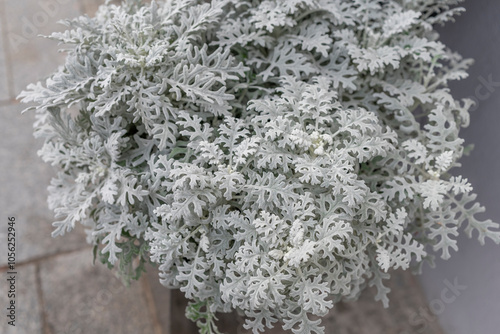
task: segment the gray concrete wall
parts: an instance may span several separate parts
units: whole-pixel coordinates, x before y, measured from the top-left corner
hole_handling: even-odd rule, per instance
[[[471,125],[462,131],[462,136],[466,142],[476,144],[471,155],[462,159],[462,169],[456,171],[469,179],[478,195],[478,200],[487,208],[484,217],[500,223],[500,35],[500,0],[467,0],[463,4],[467,11],[457,18],[455,23],[451,23],[441,29],[443,42],[466,58],[474,58],[476,62],[471,69],[469,78],[452,84],[451,89],[455,97],[474,97],[478,103],[476,108],[471,113]],[[438,261],[435,269],[425,268],[420,280],[429,301],[430,309],[435,311],[444,330],[450,334],[491,334],[500,333],[500,247],[489,241],[482,247],[476,239],[468,239],[465,235],[461,235],[458,241],[459,251],[452,254],[452,258],[447,261]],[[437,320],[432,312],[427,316],[423,310],[415,320],[415,325],[425,333],[425,325]],[[455,280],[459,287],[454,293],[447,286],[446,280],[451,283]],[[493,84],[484,83],[493,80]]]

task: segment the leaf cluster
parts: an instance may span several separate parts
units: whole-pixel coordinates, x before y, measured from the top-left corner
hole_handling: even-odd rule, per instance
[[[486,237],[500,244],[499,224],[475,216],[483,211],[466,178],[451,174],[465,150],[458,131],[469,123],[470,100],[455,100],[447,87],[451,80],[465,79],[470,62],[442,45],[434,28],[461,12],[456,0],[371,0],[218,0],[213,2],[170,0],[143,5],[137,1],[102,6],[94,18],[82,17],[67,22],[68,31],[50,36],[67,46],[67,62],[43,83],[32,85],[19,96],[37,111],[35,134],[46,141],[39,155],[59,170],[50,187],[49,205],[56,213],[54,237],[83,224],[97,256],[129,278],[137,278],[148,259],[159,266],[161,282],[168,288],[179,288],[191,301],[187,316],[198,324],[201,333],[217,333],[215,313],[237,310],[247,317],[245,326],[258,333],[279,324],[295,333],[325,333],[319,320],[341,299],[355,299],[366,286],[376,285],[377,299],[387,306],[389,289],[384,285],[391,269],[407,269],[433,259],[436,253],[446,260],[457,247],[456,237],[462,231],[484,243]]]

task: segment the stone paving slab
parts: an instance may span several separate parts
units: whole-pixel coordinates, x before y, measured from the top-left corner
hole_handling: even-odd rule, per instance
[[[186,318],[185,315],[186,306],[188,305],[188,301],[184,298],[184,293],[180,292],[181,291],[177,289],[171,291],[171,309],[172,313],[170,317],[171,319],[171,327],[172,334],[198,334],[197,326],[191,321]]]
[[[82,13],[86,14],[91,17],[95,16],[95,14],[100,5],[103,5],[105,2],[105,0],[83,0],[82,3]],[[116,3],[116,1],[113,2]]]
[[[3,27],[5,23],[4,17],[5,17],[4,13],[0,13],[0,101],[9,100],[11,97],[9,93],[9,86],[7,68],[8,65],[7,60],[7,51],[4,46],[5,45],[4,40],[4,31]],[[0,3],[0,11],[2,7]]]
[[[104,4],[105,1],[103,0],[85,0],[83,1],[82,2],[82,13],[86,14],[92,18],[100,5]]]
[[[106,267],[98,263],[94,266],[92,262],[92,253],[90,249],[80,251],[46,260],[41,264],[40,275],[43,303],[46,316],[46,325],[48,333],[67,334],[85,334],[89,333],[104,334],[155,334],[153,315],[146,299],[147,292],[141,282],[133,282],[127,287]]]
[[[34,119],[34,114],[28,113],[21,115],[22,105],[14,105],[0,108],[0,132],[3,138],[0,144],[0,182],[4,191],[0,192],[0,208],[5,215],[16,216],[17,240],[18,244],[17,261],[23,261],[62,251],[74,249],[86,245],[81,236],[68,234],[66,241],[51,238],[50,234],[52,230],[53,213],[48,209],[46,200],[47,196],[46,189],[54,173],[51,166],[44,163],[36,154],[42,143],[34,138],[32,126]],[[1,256],[0,265],[5,265],[4,252],[0,252]],[[2,223],[1,228],[6,227]]]
[[[172,297],[171,296],[171,290],[164,287],[159,281],[159,274],[158,270],[154,267],[148,265],[146,277],[149,283],[149,286],[151,290],[156,312],[156,317],[162,334],[177,334],[178,332],[176,328],[171,328],[172,319],[171,304]]]
[[[39,37],[37,35],[48,35],[55,31],[62,31],[65,27],[56,22],[60,20],[72,18],[80,15],[81,9],[79,0],[2,0],[7,22],[7,30],[5,34],[12,62],[13,82],[13,89],[15,97],[30,83],[34,83],[51,74],[58,66],[64,62],[65,55],[58,52],[57,42]]]
[[[8,325],[6,315],[6,309],[10,300],[7,294],[8,288],[6,284],[7,280],[10,276],[4,271],[0,272],[1,281],[0,288],[0,306],[2,310],[1,314],[0,329],[0,333],[5,334],[43,334],[40,302],[37,291],[36,272],[36,265],[25,265],[16,268],[17,275],[15,281],[15,298],[16,318],[15,327]]]
[[[104,4],[106,0],[83,0],[81,1],[82,7],[82,13],[84,13],[91,17],[93,17],[99,6]],[[111,0],[111,3],[114,4],[119,5],[121,2],[121,0]],[[141,0],[145,3],[148,3],[152,0]]]
[[[21,114],[24,105],[13,105],[0,108],[0,132],[2,136],[0,143],[0,184],[2,188],[0,192],[0,211],[3,215],[0,219],[7,219],[7,215],[16,217],[17,263],[43,257],[47,255],[86,247],[85,237],[80,227],[64,236],[65,237],[52,238],[50,233],[54,230],[51,224],[54,220],[53,212],[47,207],[47,187],[54,174],[53,167],[43,162],[36,152],[43,143],[33,137],[33,124],[35,117],[34,112]],[[4,266],[7,262],[5,249],[0,249],[0,266]],[[0,234],[5,234],[7,228],[6,224],[0,224]],[[4,243],[2,235],[2,248]]]

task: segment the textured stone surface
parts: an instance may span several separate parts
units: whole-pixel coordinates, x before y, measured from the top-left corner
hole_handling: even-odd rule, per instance
[[[184,293],[183,293],[178,290],[172,290],[171,293],[171,327],[172,334],[198,334],[197,326],[192,322],[185,317],[185,310],[188,303],[184,297]]]
[[[37,291],[36,269],[34,265],[26,265],[15,268],[17,273],[15,282],[16,290],[15,303],[16,301],[16,317],[15,328],[7,324],[6,311],[5,309],[10,301],[7,295],[7,288],[5,283],[8,277],[7,271],[0,271],[1,282],[0,287],[1,292],[0,297],[0,304],[2,308],[0,326],[0,333],[5,334],[21,334],[25,333],[34,334],[43,334],[42,330],[43,326],[42,322],[40,302]]]
[[[83,13],[88,15],[92,18],[100,5],[104,4],[105,1],[103,0],[83,0],[81,1],[82,7],[82,11]]]
[[[159,274],[157,269],[151,266],[148,266],[146,275],[152,295],[156,313],[156,317],[162,334],[177,334],[178,332],[170,328],[172,312],[171,311],[171,290],[164,287],[159,281]]]
[[[5,11],[0,14],[0,101],[6,100],[10,100],[8,76],[7,69],[8,71],[7,63],[7,54],[8,50],[6,50],[4,40],[4,31],[3,27],[5,23]],[[2,6],[4,4],[0,4],[0,11]]]
[[[105,3],[105,0],[81,0],[80,3],[81,3],[81,7],[82,13],[86,14],[91,17],[93,17],[98,8]],[[119,0],[112,0],[111,3],[114,4],[119,5],[121,1]],[[148,2],[151,0],[144,0],[142,1]]]
[[[0,107],[0,132],[2,136],[0,143],[0,183],[2,187],[0,194],[0,211],[4,215],[2,219],[8,216],[16,216],[17,242],[17,262],[26,261],[65,251],[77,249],[86,246],[84,235],[79,226],[73,231],[63,237],[51,238],[53,216],[53,212],[47,208],[47,188],[54,173],[51,166],[43,162],[36,153],[43,143],[33,137],[33,129],[34,113],[20,114],[23,106],[17,105],[7,107]],[[0,253],[0,267],[6,264],[6,252],[2,249]],[[0,233],[5,233],[6,225],[0,223]]]
[[[80,14],[81,8],[78,0],[3,0],[3,7],[6,14],[7,28],[6,35],[9,51],[12,59],[13,85],[14,95],[17,96],[30,83],[36,82],[52,73],[64,60],[64,54],[58,52],[57,42],[39,37],[37,35],[48,35],[55,31],[61,31],[65,28],[56,22],[60,20],[76,17]]]
[[[132,282],[128,288],[109,270],[101,264],[92,265],[92,253],[90,249],[61,256],[45,261],[41,264],[40,277],[42,284],[42,294],[44,303],[47,325],[50,333],[86,334],[90,333],[151,334],[155,333],[152,313],[146,300],[147,293],[144,289],[144,285],[139,282]]]

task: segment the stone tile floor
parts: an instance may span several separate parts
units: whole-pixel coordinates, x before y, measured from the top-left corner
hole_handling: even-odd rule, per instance
[[[0,145],[0,210],[3,222],[0,226],[1,247],[0,254],[0,307],[3,311],[0,322],[0,333],[35,334],[101,334],[106,333],[129,334],[196,334],[196,327],[184,318],[185,301],[181,293],[170,291],[160,285],[156,271],[153,267],[139,281],[126,288],[107,268],[99,264],[93,265],[91,247],[86,244],[83,230],[77,229],[62,238],[53,239],[50,235],[53,214],[46,207],[46,188],[54,171],[39,159],[36,152],[40,145],[32,136],[33,113],[21,114],[23,107],[14,99],[28,83],[35,82],[52,72],[62,61],[65,55],[58,53],[56,42],[37,37],[62,28],[54,22],[84,13],[91,15],[104,0],[0,0],[0,131],[2,138]],[[373,300],[374,292],[370,289],[356,302],[338,304],[324,321],[328,334],[408,334],[419,333],[438,334],[442,333],[435,319],[429,316],[424,322],[415,322],[415,314],[429,308],[416,281],[410,274],[396,272],[391,281],[391,306],[387,310]],[[6,280],[8,276],[6,244],[7,217],[16,217],[16,274],[16,327],[9,326],[4,313],[8,302]],[[234,314],[220,316],[221,329],[230,334],[251,333],[242,328],[242,320]],[[286,333],[278,328],[267,333]]]

